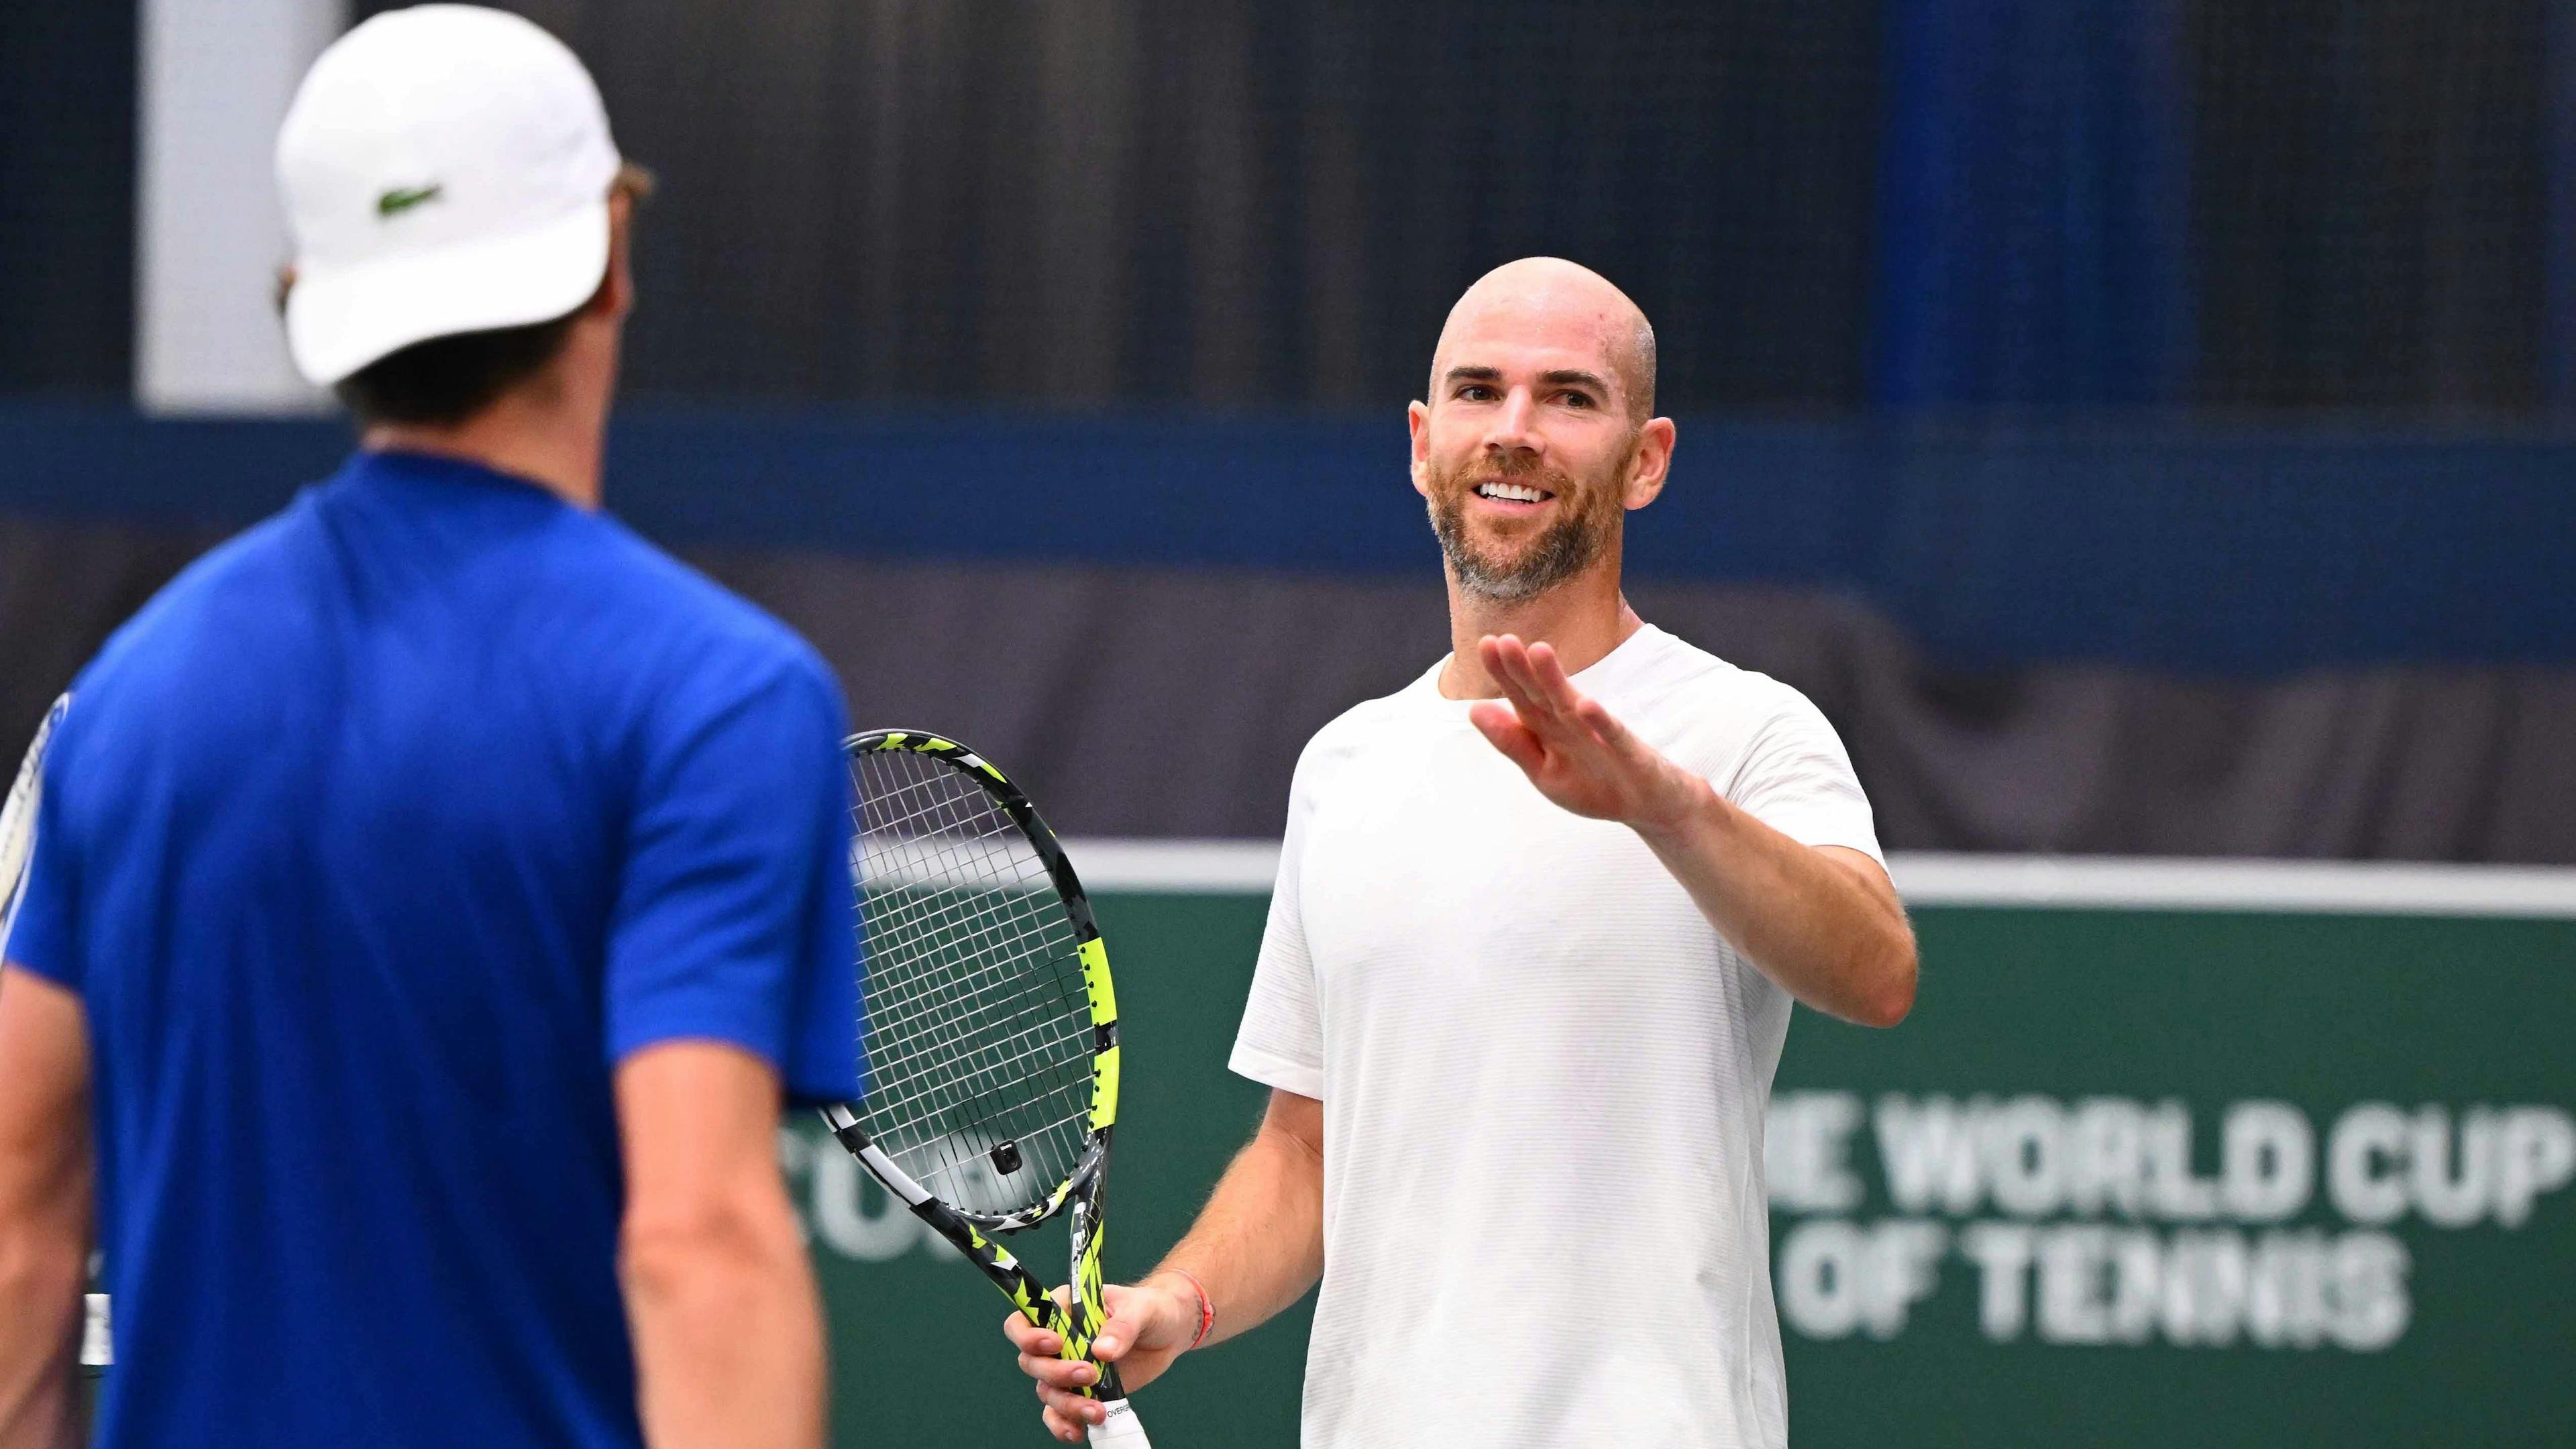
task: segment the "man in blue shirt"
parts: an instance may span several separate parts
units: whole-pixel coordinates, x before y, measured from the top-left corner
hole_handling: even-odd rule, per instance
[[[97,1442],[117,1446],[817,1446],[824,1426],[819,1300],[775,1156],[781,1102],[857,1095],[856,991],[843,707],[829,670],[793,633],[599,514],[601,441],[631,289],[625,241],[639,176],[618,160],[595,89],[571,53],[529,23],[489,10],[433,5],[369,20],[316,62],[281,133],[277,168],[298,243],[286,318],[296,361],[358,413],[363,448],[338,475],[188,570],[121,631],[77,680],[35,782],[33,847],[0,987],[0,1446],[68,1442],[70,1362],[93,1218],[117,1317]]]

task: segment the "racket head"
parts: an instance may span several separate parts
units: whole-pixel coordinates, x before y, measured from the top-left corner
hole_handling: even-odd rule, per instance
[[[1071,863],[1027,796],[1002,772],[966,746],[931,731],[863,731],[846,742],[857,829],[853,863],[858,899],[863,985],[860,1036],[870,1079],[864,1099],[845,1108],[861,1135],[902,1180],[887,1184],[908,1199],[934,1198],[980,1229],[1007,1233],[1042,1222],[1097,1182],[1116,1115],[1118,1076],[1116,1008],[1099,931]]]

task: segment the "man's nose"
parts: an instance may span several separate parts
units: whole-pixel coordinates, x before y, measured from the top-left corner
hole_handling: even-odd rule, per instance
[[[1527,388],[1515,387],[1508,392],[1502,404],[1495,412],[1485,440],[1488,448],[1501,450],[1544,452],[1544,438],[1536,429],[1535,399]]]

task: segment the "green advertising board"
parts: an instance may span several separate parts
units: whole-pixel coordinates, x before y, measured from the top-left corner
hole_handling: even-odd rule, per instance
[[[2576,873],[1914,860],[1898,863],[1922,943],[1923,985],[1913,1017],[1888,1033],[1848,1027],[1801,1009],[1788,1038],[1766,1144],[1794,1442],[1804,1447],[2576,1444],[2576,1028]],[[1141,1273],[1182,1230],[1259,1113],[1263,1091],[1223,1069],[1266,909],[1266,855],[1243,849],[1077,845],[1118,970],[1129,1060],[1110,1213],[1112,1277]],[[1048,1443],[999,1333],[1001,1299],[815,1134],[799,1129],[787,1150],[832,1309],[838,1443],[981,1446]],[[1302,1309],[1248,1337],[1187,1358],[1137,1400],[1164,1449],[1294,1445],[1306,1323]],[[1054,1263],[1062,1228],[1050,1225],[1014,1246]]]

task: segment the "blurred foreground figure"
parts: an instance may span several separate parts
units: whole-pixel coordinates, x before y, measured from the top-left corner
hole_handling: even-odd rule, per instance
[[[68,1443],[74,1327],[94,1219],[117,1333],[97,1431],[104,1446],[818,1446],[825,1375],[818,1299],[775,1155],[782,1099],[843,1100],[857,1093],[849,829],[839,687],[800,639],[599,513],[603,435],[632,288],[627,231],[646,178],[620,161],[594,84],[570,51],[525,20],[470,6],[426,6],[373,18],[328,49],[304,81],[277,144],[277,169],[297,248],[283,305],[294,360],[355,412],[362,446],[340,472],[174,580],[80,674],[36,777],[32,857],[0,999],[0,1446]]]
[[[1298,762],[1272,909],[1231,1067],[1274,1089],[1265,1121],[1166,1264],[1134,1287],[1108,1289],[1111,1316],[1093,1346],[1138,1389],[1188,1349],[1254,1327],[1321,1283],[1304,1387],[1303,1442],[1313,1449],[1591,1448],[1777,1449],[1786,1442],[1785,1382],[1768,1266],[1762,1124],[1794,999],[1855,1022],[1891,1026],[1911,1009],[1917,972],[1912,936],[1879,854],[1870,810],[1832,727],[1802,695],[1643,623],[1619,589],[1624,520],[1662,491],[1676,430],[1653,413],[1654,335],[1631,300],[1586,268],[1537,257],[1498,268],[1459,299],[1435,351],[1427,401],[1411,405],[1412,475],[1444,552],[1454,651],[1398,694],[1360,704],[1316,734]],[[1099,1406],[1066,1391],[1091,1369],[1054,1359],[1054,1337],[1015,1317],[1007,1327],[1058,1438],[1075,1439]]]

